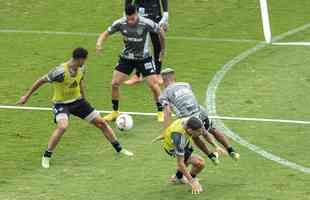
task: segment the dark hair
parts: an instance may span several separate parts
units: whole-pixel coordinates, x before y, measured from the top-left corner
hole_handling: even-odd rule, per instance
[[[88,55],[88,51],[86,49],[79,47],[80,48],[76,48],[73,52],[73,56],[72,54],[73,59],[86,59]]]
[[[189,118],[186,124],[187,128],[194,130],[198,130],[198,129],[202,128],[202,124],[201,120],[196,117],[192,117],[190,118]]]
[[[136,6],[134,5],[130,4],[126,6],[125,11],[126,16],[130,16],[136,13],[137,11]]]

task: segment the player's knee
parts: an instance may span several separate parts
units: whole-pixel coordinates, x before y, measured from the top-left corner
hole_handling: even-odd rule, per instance
[[[112,86],[112,88],[119,88],[120,84],[118,81],[113,80],[111,84]]]
[[[101,129],[106,129],[108,126],[107,122],[103,119],[99,119],[101,120],[97,120],[95,123],[96,126]]]
[[[198,159],[196,165],[199,169],[203,169],[205,166],[205,161],[202,159]]]
[[[60,133],[64,133],[68,127],[68,123],[64,123],[66,122],[62,123],[59,123],[58,125],[58,129]]]

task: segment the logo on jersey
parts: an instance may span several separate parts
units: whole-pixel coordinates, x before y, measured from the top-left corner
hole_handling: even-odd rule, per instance
[[[74,88],[78,86],[76,79],[72,84],[69,85],[69,88]]]

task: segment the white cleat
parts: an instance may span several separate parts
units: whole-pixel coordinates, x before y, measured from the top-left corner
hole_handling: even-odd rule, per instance
[[[50,157],[44,157],[43,155],[42,159],[41,164],[43,168],[48,169],[50,166]]]
[[[128,156],[132,156],[135,155],[131,152],[125,149],[123,149],[118,153]]]

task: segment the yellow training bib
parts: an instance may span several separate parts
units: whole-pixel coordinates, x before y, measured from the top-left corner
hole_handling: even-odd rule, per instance
[[[63,63],[64,69],[64,78],[63,82],[54,82],[52,83],[54,91],[53,100],[55,102],[59,102],[63,103],[68,102],[72,102],[80,98],[81,98],[80,87],[80,82],[83,76],[83,74],[80,68],[79,68],[75,77],[71,77],[69,70],[69,66],[66,62],[64,65]]]

